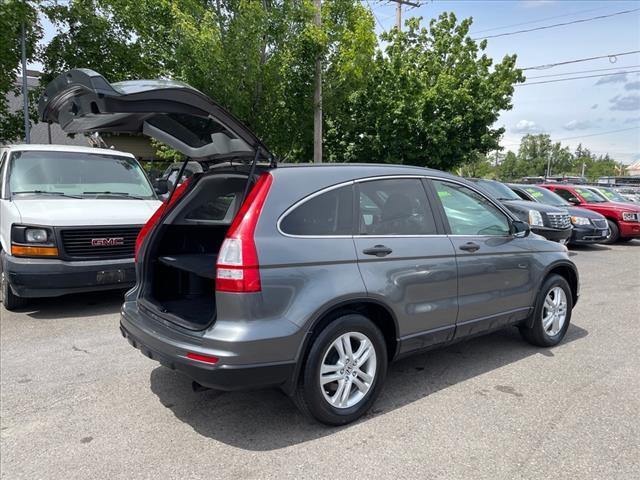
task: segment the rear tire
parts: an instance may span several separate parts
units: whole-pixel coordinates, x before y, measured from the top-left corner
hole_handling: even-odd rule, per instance
[[[618,226],[614,221],[607,219],[609,230],[609,235],[603,243],[608,244],[612,244],[618,241],[620,237],[619,230]]]
[[[302,368],[301,377],[293,399],[302,413],[322,423],[333,426],[342,425],[355,421],[369,410],[381,391],[387,371],[387,352],[384,337],[378,328],[365,316],[358,314],[347,314],[337,318],[325,327],[312,341],[308,355]]]
[[[573,302],[572,292],[570,286],[565,278],[554,273],[546,279],[538,295],[533,315],[534,321],[531,327],[520,326],[520,332],[524,339],[536,346],[545,347],[555,346],[562,341],[570,324]]]
[[[10,285],[8,281],[5,276],[4,271],[0,275],[0,290],[2,298],[2,303],[6,310],[11,311],[21,308],[25,307],[27,304],[27,299],[18,296],[14,294]]]

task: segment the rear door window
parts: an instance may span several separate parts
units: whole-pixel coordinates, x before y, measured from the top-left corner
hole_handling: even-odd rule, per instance
[[[407,178],[405,179],[388,179],[362,182],[358,184],[359,192],[359,234],[364,235],[378,236],[383,235],[428,235],[437,233],[434,216],[428,201],[424,187],[420,179]]]
[[[284,234],[303,236],[321,236],[352,235],[354,231],[353,212],[353,185],[348,185],[327,191],[318,195],[313,196],[299,205],[281,220],[280,229]]]

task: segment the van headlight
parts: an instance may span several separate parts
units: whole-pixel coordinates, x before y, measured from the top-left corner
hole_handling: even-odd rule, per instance
[[[540,212],[535,210],[530,210],[528,215],[529,219],[528,223],[533,226],[543,226],[544,224],[542,216]]]
[[[574,225],[590,225],[590,221],[588,218],[584,217],[575,216],[571,216],[571,223]]]
[[[31,243],[47,243],[49,236],[47,230],[43,229],[35,228],[27,228],[24,232],[26,242]]]

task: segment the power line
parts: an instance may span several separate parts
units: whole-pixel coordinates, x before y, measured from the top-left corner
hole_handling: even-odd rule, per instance
[[[524,33],[554,28],[593,21],[612,17],[636,12],[640,10],[640,8],[617,12],[610,14],[604,15],[566,22],[544,26],[536,27],[533,28],[498,34],[482,37],[473,38],[473,40],[490,39]]]
[[[633,130],[640,129],[640,125],[635,127],[633,127],[622,129],[614,130],[603,132],[597,133],[578,136],[559,138],[561,139],[554,139],[553,141],[557,142],[577,139],[586,138],[605,135],[627,131]],[[521,144],[519,143],[515,144],[502,145],[506,147],[518,146]]]
[[[540,84],[553,83],[574,80],[592,78],[608,76],[617,75],[621,75],[631,73],[639,73],[640,70],[634,70],[632,71],[622,71],[615,73],[582,76],[567,78],[550,80],[535,82],[527,82],[514,85],[517,86],[524,86]]]
[[[600,7],[600,8],[584,10],[566,14],[548,17],[542,18],[535,20],[513,24],[503,26],[499,27],[495,27],[471,32],[471,34],[475,35],[481,33],[498,30],[525,25],[533,24],[538,23],[549,20],[588,13],[595,11],[605,10],[610,7]]]
[[[527,81],[531,79],[547,78],[551,77],[555,77],[569,75],[573,75],[577,74],[598,72],[605,71],[618,70],[621,68],[635,68],[640,67],[640,65],[631,65],[629,66],[624,66],[601,69],[586,70],[580,71],[568,72],[556,74],[541,75],[539,76],[527,77]]]
[[[612,54],[592,57],[572,60],[548,64],[539,65],[530,67],[523,68],[519,69],[523,71],[528,70],[542,70],[552,68],[558,66],[589,61],[606,58],[608,58],[611,63],[615,63],[617,61],[617,57],[622,56],[638,53],[640,53],[640,50],[632,51]]]

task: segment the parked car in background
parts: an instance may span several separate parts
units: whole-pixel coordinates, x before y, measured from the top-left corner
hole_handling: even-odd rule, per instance
[[[2,303],[9,310],[24,306],[28,298],[57,296],[69,293],[131,287],[135,281],[134,250],[137,233],[160,204],[147,176],[131,154],[105,149],[51,145],[14,145],[0,149],[0,258]]]
[[[184,162],[176,162],[167,167],[163,173],[154,182],[157,192],[164,198],[173,190],[174,186],[182,184],[187,179],[191,177],[195,173],[202,173],[203,171],[202,165],[196,161],[188,161],[184,166]],[[177,182],[177,178],[182,169],[182,174],[180,180]]]
[[[576,207],[555,193],[545,188],[534,185],[507,184],[521,199],[528,201],[537,202],[556,207],[566,209],[569,213],[573,227],[572,234],[569,240],[569,244],[588,244],[605,242],[609,235],[609,230],[608,223],[605,217],[599,213],[582,208]]]
[[[615,202],[626,203],[634,203],[633,201],[624,196],[614,189],[610,187],[594,186],[586,186],[584,187],[598,194],[604,198],[609,201]]]
[[[512,190],[504,184],[493,180],[469,178],[468,179],[499,201],[521,220],[529,223],[532,231],[552,241],[566,244],[572,236],[572,226],[569,213],[566,209],[539,203],[534,203],[523,200]]]
[[[46,89],[52,120],[75,104],[73,123],[61,122],[63,129],[76,132],[106,129],[116,124],[133,132],[146,131],[188,155],[194,147],[181,138],[186,124],[192,128],[189,138],[200,139],[195,152],[206,170],[184,182],[147,224],[138,239],[138,285],[127,293],[122,310],[121,331],[131,344],[149,357],[192,378],[197,385],[225,390],[277,386],[291,395],[302,412],[330,425],[347,424],[363,415],[381,393],[389,362],[408,354],[514,324],[531,343],[545,347],[557,345],[565,336],[579,292],[578,272],[565,247],[529,234],[529,226],[471,183],[443,172],[408,166],[331,164],[277,166],[265,145],[247,128],[207,96],[181,83],[166,81],[122,82],[114,87],[94,71],[70,71]],[[168,110],[183,113],[167,123]],[[144,128],[148,121],[162,129]]]
[[[632,203],[611,202],[599,194],[583,186],[555,184],[543,184],[542,187],[549,189],[574,205],[586,209],[597,212],[605,216],[609,225],[610,233],[605,243],[613,243],[617,241],[629,241],[635,238],[640,238],[640,206]]]
[[[640,187],[633,187],[622,186],[618,187],[614,187],[614,190],[627,199],[635,203],[640,203]]]

